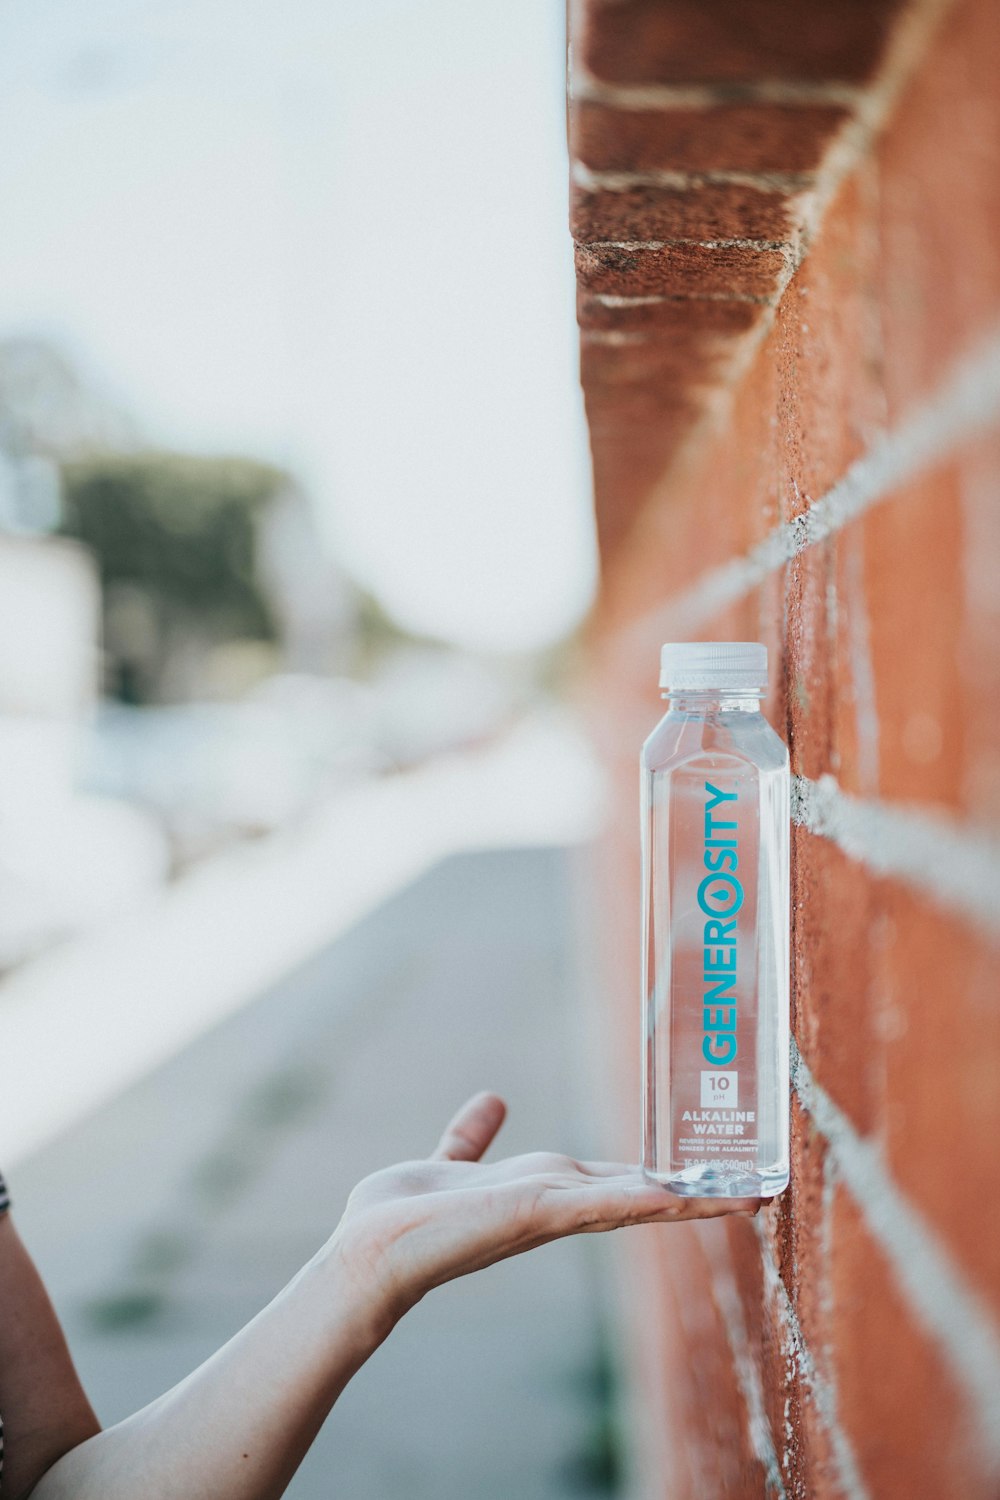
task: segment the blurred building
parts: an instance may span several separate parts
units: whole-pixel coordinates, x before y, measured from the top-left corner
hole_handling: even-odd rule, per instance
[[[0,972],[52,942],[122,910],[166,875],[166,849],[160,833],[146,817],[125,805],[79,795],[77,784],[81,743],[97,701],[100,598],[93,561],[81,546],[62,539],[0,536]]]
[[[0,531],[29,534],[44,533],[58,529],[60,514],[60,462],[92,451],[127,451],[136,441],[135,425],[75,367],[74,363],[54,345],[41,338],[19,337],[0,340]]]

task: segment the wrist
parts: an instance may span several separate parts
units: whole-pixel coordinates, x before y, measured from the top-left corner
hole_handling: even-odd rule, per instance
[[[322,1286],[324,1303],[337,1327],[338,1335],[353,1352],[359,1367],[385,1339],[411,1304],[396,1294],[381,1265],[338,1229],[303,1270],[302,1276]]]

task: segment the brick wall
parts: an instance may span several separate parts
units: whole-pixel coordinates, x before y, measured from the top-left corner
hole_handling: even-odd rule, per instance
[[[638,746],[661,711],[655,682],[663,639],[764,639],[775,681],[767,713],[791,747],[793,778],[793,1185],[755,1220],[653,1229],[626,1236],[646,1497],[955,1497],[995,1500],[1000,1493],[1000,569],[1000,14],[996,0],[810,0],[581,0],[571,7],[570,143],[584,387],[591,433],[604,581],[589,640],[594,728],[612,773],[618,805],[600,865],[609,1046],[617,1061],[623,1153],[635,1158],[638,1078]]]

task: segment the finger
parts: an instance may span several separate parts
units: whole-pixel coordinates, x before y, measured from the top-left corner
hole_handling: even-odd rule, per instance
[[[637,1183],[633,1181],[625,1184],[605,1185],[569,1190],[551,1194],[542,1212],[557,1233],[566,1234],[586,1230],[608,1230],[635,1224],[662,1222],[680,1222],[731,1215],[752,1216],[760,1209],[763,1200],[751,1198],[690,1198],[671,1194],[655,1183]]]
[[[669,1194],[671,1200],[666,1208],[653,1202],[637,1210],[636,1222],[656,1222],[662,1220],[672,1220],[681,1221],[729,1216],[750,1217],[755,1216],[763,1205],[763,1199],[754,1199],[677,1197]]]
[[[704,1218],[736,1213],[755,1215],[767,1200],[755,1197],[691,1197],[672,1193],[665,1185],[646,1175],[641,1167],[609,1162],[581,1162],[577,1165],[585,1175],[594,1179],[594,1190],[606,1189],[612,1202],[619,1191],[637,1212],[663,1213],[676,1218]]]
[[[642,1185],[649,1182],[641,1168],[633,1164],[605,1161],[583,1161],[559,1153],[540,1151],[503,1159],[492,1164],[498,1180],[521,1181],[525,1176],[562,1176],[564,1187],[585,1185],[595,1178],[606,1188]]]
[[[644,1179],[642,1183],[634,1183],[627,1186],[622,1194],[621,1208],[626,1211],[631,1207],[631,1215],[642,1221],[664,1218],[683,1220],[709,1218],[735,1214],[752,1216],[758,1212],[763,1203],[762,1199],[754,1197],[691,1197],[674,1194],[662,1185],[649,1179]]]
[[[589,1160],[581,1160],[577,1164],[581,1172],[589,1177],[602,1178],[616,1178],[631,1179],[641,1183],[651,1181],[644,1176],[641,1168],[633,1164],[601,1160],[597,1161]]]
[[[459,1110],[448,1125],[432,1155],[433,1160],[478,1161],[496,1136],[506,1116],[506,1105],[500,1097],[489,1092],[482,1092],[469,1099]]]

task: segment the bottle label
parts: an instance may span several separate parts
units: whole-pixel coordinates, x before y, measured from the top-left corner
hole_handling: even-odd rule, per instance
[[[701,1074],[700,1107],[705,1108],[738,1108],[739,1071],[714,1072],[703,1070]]]
[[[757,902],[758,808],[754,781],[720,772],[687,784],[687,794],[675,802],[671,868],[671,1165],[674,1170],[707,1165],[735,1174],[758,1167],[757,1086],[756,906]]]

